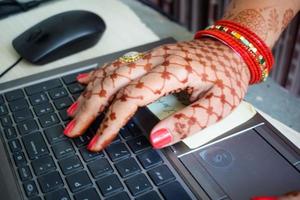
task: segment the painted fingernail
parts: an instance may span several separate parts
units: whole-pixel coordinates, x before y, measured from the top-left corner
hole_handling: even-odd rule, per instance
[[[88,145],[87,148],[88,150],[93,151],[94,149],[94,145],[98,140],[100,135],[98,134],[96,134],[92,139]]]
[[[76,110],[78,106],[78,102],[77,101],[73,103],[67,110],[67,114],[70,116],[74,115],[73,114]]]
[[[76,123],[76,122],[77,121],[74,120],[70,121],[67,125],[64,130],[64,134],[68,136],[69,136],[70,133],[74,127]]]
[[[278,200],[278,198],[273,196],[274,197],[262,196],[260,197],[252,197],[251,200]]]
[[[88,76],[88,73],[80,73],[82,74],[78,74],[76,78],[78,80],[79,80]]]
[[[171,142],[172,142],[173,138],[172,134],[168,131],[169,130],[164,128],[157,130],[157,131],[150,134],[150,141],[152,145],[155,149],[157,149],[161,148],[165,146]]]

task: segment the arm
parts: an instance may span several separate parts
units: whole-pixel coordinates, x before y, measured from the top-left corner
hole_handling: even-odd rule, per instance
[[[270,48],[272,48],[282,32],[290,22],[300,9],[300,0],[254,0],[250,1],[246,0],[232,0],[225,13],[224,18],[238,23],[248,28],[254,32],[263,39]]]

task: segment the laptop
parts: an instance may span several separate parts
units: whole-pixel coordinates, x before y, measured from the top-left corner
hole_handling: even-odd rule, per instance
[[[152,149],[148,139],[151,128],[158,122],[158,118],[146,107],[140,109],[132,119],[121,129],[117,138],[106,148],[102,152],[92,153],[86,150],[86,146],[104,117],[100,115],[84,135],[74,139],[69,139],[63,135],[63,129],[70,119],[66,114],[66,110],[78,97],[85,87],[76,82],[77,74],[90,70],[105,63],[116,59],[128,51],[145,51],[160,45],[176,42],[172,37],[162,40],[115,53],[84,61],[60,68],[0,84],[0,181],[0,189],[1,199],[10,200],[26,199],[35,200],[41,199],[50,200],[95,200],[99,199],[118,200],[134,199],[141,200],[154,200],[158,199],[173,200],[205,199],[222,200],[228,199],[237,200],[249,199],[254,196],[270,195],[281,195],[288,192],[300,190],[300,150],[295,146],[277,130],[258,114],[248,121],[217,138],[195,149],[191,149],[182,142],[160,150]]]

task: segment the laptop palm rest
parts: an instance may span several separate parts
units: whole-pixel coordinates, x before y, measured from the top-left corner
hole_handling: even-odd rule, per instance
[[[271,195],[281,195],[290,191],[296,191],[300,189],[300,172],[290,163],[275,149],[255,131],[252,129],[250,130],[221,139],[204,146],[193,152],[182,156],[180,160],[190,172],[197,181],[212,199],[249,199],[254,196]]]

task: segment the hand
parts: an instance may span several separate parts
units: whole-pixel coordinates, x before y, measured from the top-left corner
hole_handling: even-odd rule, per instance
[[[79,75],[78,79],[79,83],[87,84],[86,90],[73,105],[69,108],[68,113],[74,118],[67,126],[64,132],[68,137],[75,137],[81,135],[104,109],[109,106],[106,116],[87,148],[92,151],[98,151],[104,148],[115,138],[119,131],[134,114],[138,108],[146,105],[165,95],[184,90],[190,95],[190,105],[159,122],[151,131],[150,140],[154,148],[162,148],[177,142],[224,118],[241,102],[247,90],[250,77],[249,70],[242,60],[233,50],[219,42],[211,39],[202,39],[174,44],[163,45],[146,53],[144,57],[133,63],[123,63],[117,60],[87,74]]]

